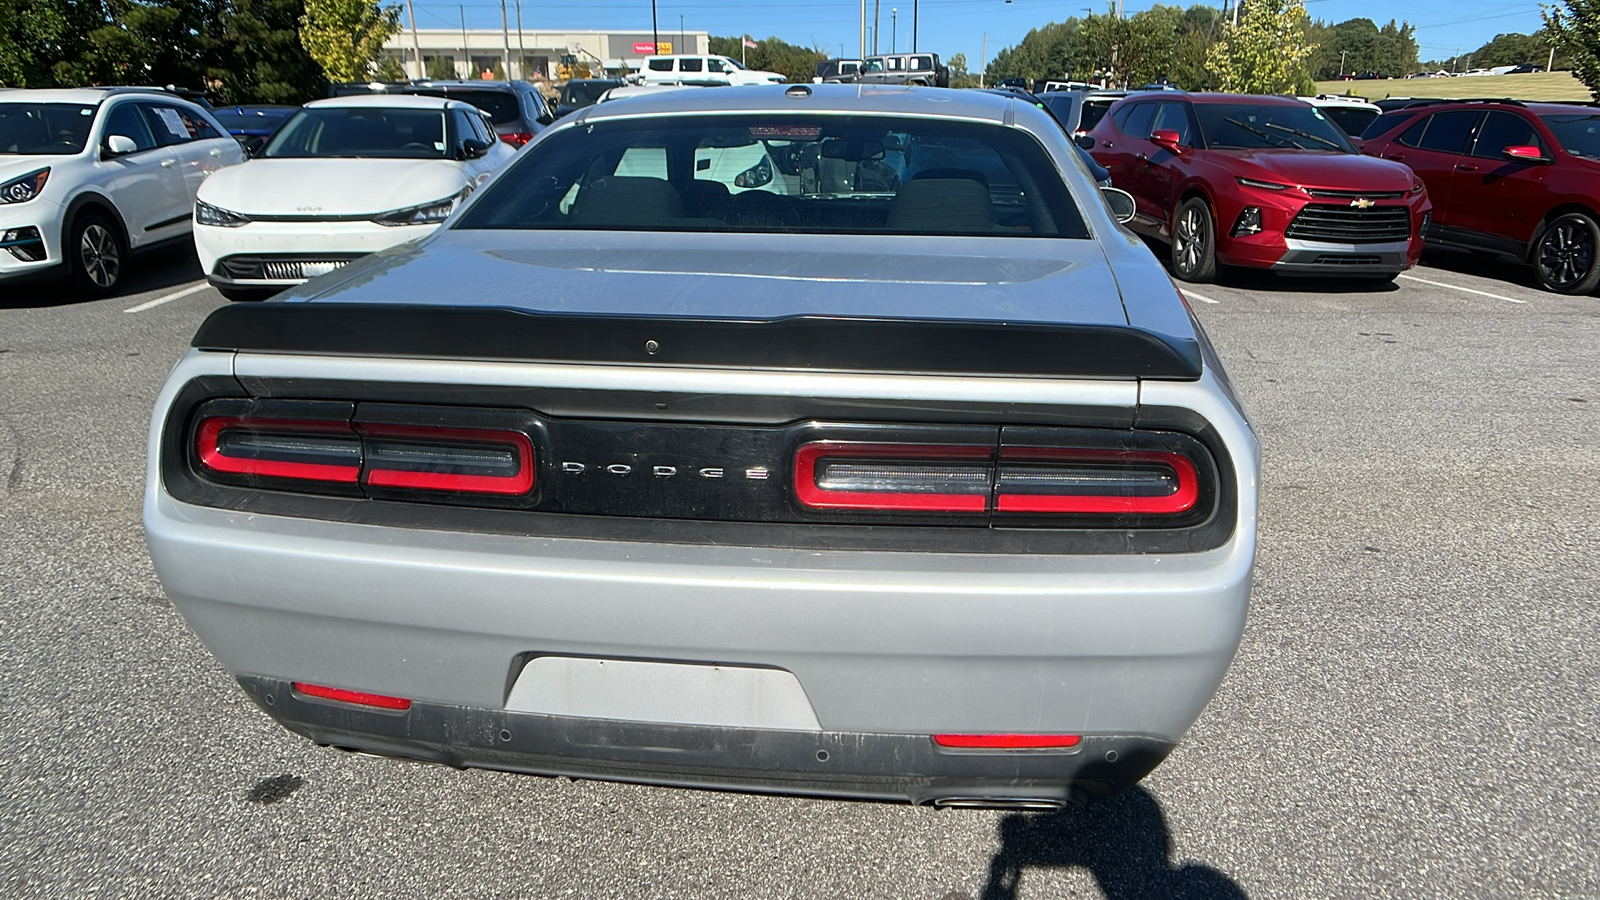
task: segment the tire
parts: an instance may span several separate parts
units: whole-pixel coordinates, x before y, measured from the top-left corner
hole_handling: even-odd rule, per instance
[[[1600,282],[1600,228],[1591,216],[1581,213],[1570,213],[1552,220],[1536,240],[1532,260],[1536,278],[1545,290],[1568,295],[1592,293]]]
[[[1210,283],[1216,280],[1219,268],[1215,254],[1215,227],[1209,208],[1203,198],[1193,197],[1181,204],[1174,215],[1171,248],[1173,273],[1181,280],[1193,283]]]
[[[215,285],[216,290],[226,299],[233,302],[250,302],[266,300],[272,296],[277,291],[253,288],[219,285]]]
[[[120,285],[128,253],[119,229],[98,212],[83,212],[73,220],[64,249],[69,262],[71,280],[77,289],[92,296],[107,296]]]

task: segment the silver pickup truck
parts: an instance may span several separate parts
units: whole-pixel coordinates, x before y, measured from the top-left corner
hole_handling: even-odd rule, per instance
[[[949,70],[942,63],[938,55],[931,53],[904,53],[898,54],[870,56],[863,60],[854,81],[863,84],[898,84],[943,87],[949,87]]]

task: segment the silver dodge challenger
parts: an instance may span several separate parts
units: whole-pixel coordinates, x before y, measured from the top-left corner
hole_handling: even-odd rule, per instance
[[[1259,448],[1252,427],[1188,305],[1148,249],[1126,230],[1055,122],[1025,101],[973,91],[839,84],[683,90],[607,103],[562,120],[475,194],[431,237],[344,266],[270,302],[221,307],[202,324],[153,411],[144,519],[152,558],[167,593],[202,640],[268,716],[318,744],[462,766],[657,784],[973,806],[1048,808],[1105,797],[1138,782],[1172,750],[1223,680],[1245,624],[1255,548]]]

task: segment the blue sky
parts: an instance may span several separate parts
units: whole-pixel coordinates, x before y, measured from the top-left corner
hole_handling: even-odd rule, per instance
[[[859,42],[859,0],[791,0],[781,3],[745,3],[732,0],[655,0],[660,32],[676,33],[681,18],[687,30],[706,30],[715,36],[748,33],[757,38],[775,36],[792,43],[819,46],[831,54],[855,55]],[[1366,16],[1382,25],[1394,17],[1416,25],[1421,59],[1443,59],[1469,52],[1501,32],[1531,33],[1541,26],[1538,3],[1497,0],[1424,0],[1408,3],[1367,0],[1309,0],[1307,10],[1314,18],[1335,22]],[[1012,0],[917,0],[919,49],[936,51],[946,58],[964,52],[972,70],[978,70],[987,35],[987,56],[1016,43],[1033,27],[1085,13],[1085,6],[1101,11],[1092,0]],[[650,0],[557,0],[550,2],[523,0],[523,22],[526,29],[650,30]],[[500,28],[499,0],[464,0],[463,4],[416,0],[418,28],[459,27],[460,5],[470,28]],[[912,0],[880,0],[882,51],[890,50],[892,29],[900,49],[909,49],[912,24]],[[1154,5],[1152,0],[1125,0],[1126,14]],[[873,4],[868,0],[867,13],[870,26]]]

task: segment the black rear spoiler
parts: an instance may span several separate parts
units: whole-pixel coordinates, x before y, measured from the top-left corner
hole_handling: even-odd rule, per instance
[[[199,328],[191,345],[206,350],[444,359],[675,365],[777,369],[1125,378],[1198,379],[1202,371],[1201,351],[1195,340],[1168,337],[1125,326],[917,320],[801,316],[769,320],[743,320],[570,315],[491,307],[269,302],[225,306],[214,311]]]

